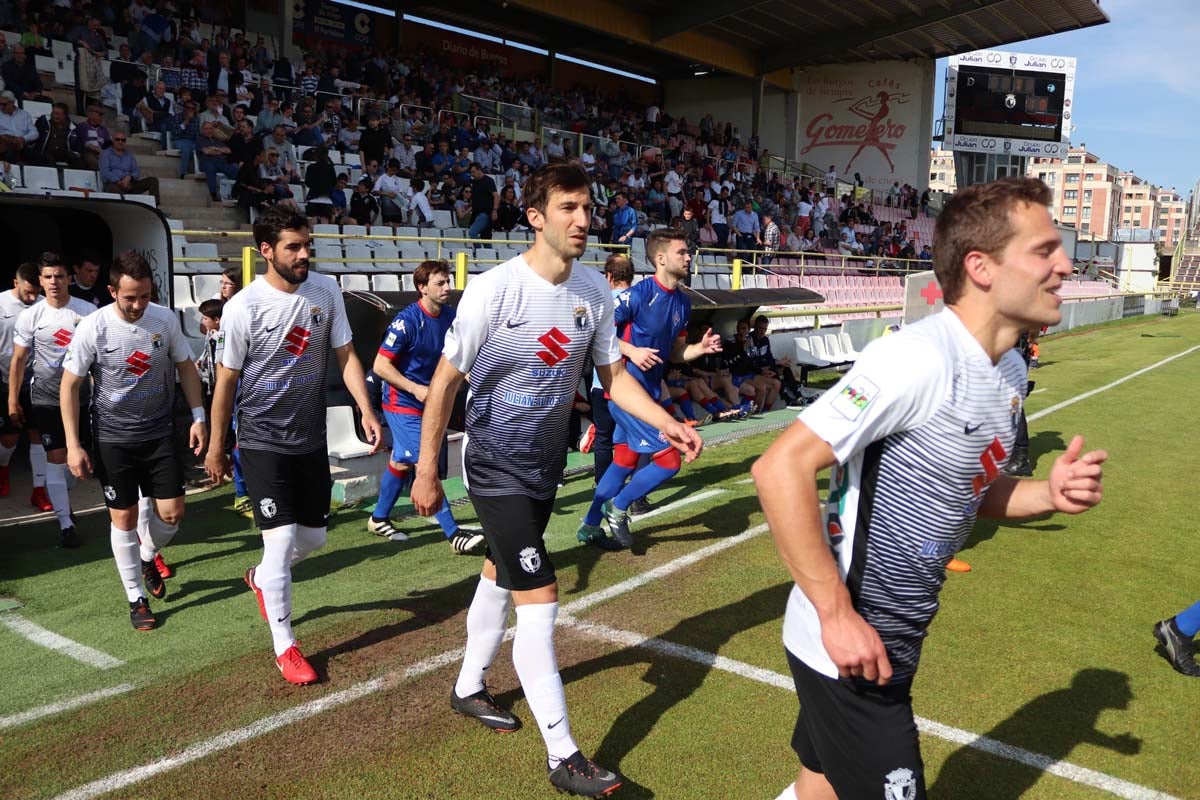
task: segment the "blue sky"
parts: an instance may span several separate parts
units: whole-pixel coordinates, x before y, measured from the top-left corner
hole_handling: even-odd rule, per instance
[[[1086,143],[1089,150],[1124,170],[1132,170],[1146,180],[1166,188],[1175,187],[1185,199],[1200,173],[1200,153],[1195,144],[1200,135],[1200,86],[1191,63],[1200,42],[1200,24],[1195,0],[1103,0],[1101,6],[1112,20],[1106,25],[1034,39],[998,49],[1039,54],[1073,56],[1078,59],[1074,104],[1072,144]],[[942,116],[943,84],[947,60],[938,60],[934,118]]]

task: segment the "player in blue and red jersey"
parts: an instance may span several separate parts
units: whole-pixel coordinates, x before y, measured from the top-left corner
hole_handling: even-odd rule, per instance
[[[626,369],[652,398],[659,402],[667,362],[690,361],[721,350],[720,337],[708,329],[699,342],[688,345],[685,338],[692,304],[682,290],[682,282],[688,275],[691,259],[684,233],[668,229],[652,232],[646,242],[646,258],[656,267],[653,277],[639,282],[618,297],[614,317],[620,340],[634,346],[653,349],[655,355],[640,365],[627,358]],[[632,501],[645,496],[676,474],[681,466],[679,453],[657,429],[613,406],[612,413],[616,423],[613,462],[598,483],[593,502],[576,536],[607,550],[632,546],[628,510]],[[605,537],[600,527],[602,514],[607,517],[612,539]],[[641,468],[637,467],[639,454],[651,454],[651,460]]]
[[[387,330],[374,362],[373,371],[383,382],[382,409],[392,436],[392,455],[381,479],[380,495],[368,526],[369,532],[396,541],[405,541],[408,537],[392,525],[389,516],[399,497],[409,491],[413,478],[413,467],[419,458],[422,418],[429,384],[441,355],[446,335],[455,317],[455,310],[447,304],[452,286],[449,265],[444,261],[426,261],[418,266],[412,278],[421,298],[398,313]],[[484,543],[481,531],[458,527],[447,501],[444,499],[435,517],[455,551],[461,554],[474,552]]]

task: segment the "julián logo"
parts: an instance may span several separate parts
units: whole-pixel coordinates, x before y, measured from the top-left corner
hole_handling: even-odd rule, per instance
[[[835,124],[835,116],[830,113],[820,114],[812,118],[805,131],[809,143],[801,150],[801,156],[819,147],[858,147],[842,171],[849,172],[854,162],[866,148],[877,149],[887,162],[891,173],[895,173],[895,166],[890,157],[889,151],[895,148],[899,140],[905,135],[907,125],[891,121],[890,116],[892,104],[906,104],[910,99],[910,93],[880,91],[860,98],[846,97],[835,99],[835,104],[848,103],[847,112],[863,121],[852,120],[847,124]]]

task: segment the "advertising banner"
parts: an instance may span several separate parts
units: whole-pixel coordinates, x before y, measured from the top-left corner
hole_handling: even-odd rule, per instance
[[[334,3],[329,0],[294,0],[293,38],[302,42],[323,41],[358,47],[369,47],[374,45],[375,21],[373,15],[367,11]]]

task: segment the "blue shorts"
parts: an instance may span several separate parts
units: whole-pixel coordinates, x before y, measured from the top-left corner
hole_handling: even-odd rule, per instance
[[[613,436],[614,445],[623,444],[635,452],[642,453],[655,453],[672,446],[658,429],[643,422],[622,409],[614,403],[610,403],[610,411],[615,423],[615,430]]]
[[[736,387],[740,387],[744,383],[753,379],[753,375],[732,375],[731,378],[732,384]]]
[[[385,410],[384,415],[392,437],[392,449],[391,460],[398,463],[416,464],[419,458],[422,422],[423,417],[419,415],[402,413]]]

